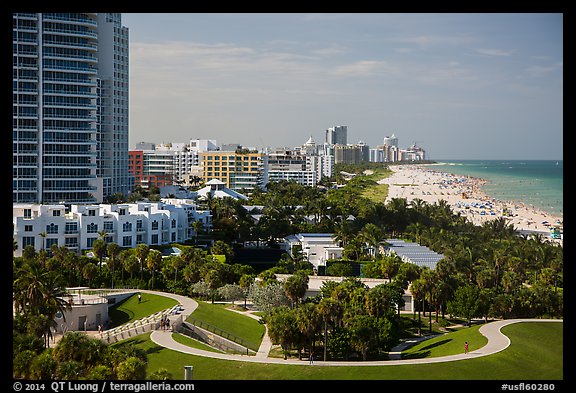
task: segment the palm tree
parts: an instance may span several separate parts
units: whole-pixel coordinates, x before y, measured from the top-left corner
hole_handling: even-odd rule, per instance
[[[374,257],[378,252],[378,247],[380,243],[384,237],[383,231],[379,227],[372,223],[367,223],[361,230],[359,234],[360,236],[374,252]]]
[[[111,288],[114,289],[114,278],[115,272],[116,258],[118,257],[122,250],[120,246],[116,243],[112,242],[107,245],[107,250],[109,257],[109,262],[111,266],[112,271],[111,278]]]
[[[130,249],[126,249],[121,251],[118,257],[118,261],[120,265],[121,273],[121,280],[123,284],[124,282],[124,273],[125,269],[127,271],[125,268],[125,263],[129,256],[132,255]]]
[[[350,240],[354,235],[354,231],[351,223],[345,219],[340,221],[340,222],[335,228],[335,239],[341,244],[341,248],[347,246]]]
[[[178,270],[184,266],[185,266],[186,263],[180,255],[176,255],[171,259],[172,265],[175,271],[174,276],[174,281],[178,280],[177,279]]]
[[[421,337],[422,333],[421,326],[421,312],[423,308],[424,301],[425,295],[425,281],[419,278],[413,281],[410,286],[410,291],[412,295],[414,302],[415,309],[417,302],[422,301],[422,307],[418,309],[418,333]]]
[[[298,304],[299,300],[303,298],[308,287],[309,278],[306,273],[302,274],[296,273],[287,278],[283,283],[283,287],[287,297],[292,301],[292,307],[294,307]]]
[[[106,254],[107,249],[107,245],[105,241],[101,238],[99,238],[94,241],[92,245],[92,249],[94,253],[98,258],[99,262],[98,266],[101,268],[103,259]]]
[[[327,359],[327,348],[328,328],[328,324],[335,326],[342,320],[343,312],[343,308],[342,304],[338,301],[334,299],[328,297],[324,297],[318,304],[317,310],[321,317],[324,322],[324,361],[328,360]]]
[[[97,273],[97,269],[95,265],[92,263],[87,263],[82,270],[82,274],[84,278],[88,280],[88,286],[91,286],[91,282],[94,277],[95,277]]]
[[[65,291],[59,284],[62,280],[60,273],[52,271],[46,271],[36,259],[32,259],[21,266],[16,273],[16,278],[13,283],[13,296],[15,311],[20,314],[39,315],[45,316],[46,324],[44,328],[45,346],[48,345],[51,334],[50,328],[53,324],[56,313],[61,312],[64,316],[64,312],[72,308],[64,299]]]
[[[98,231],[98,239],[100,239],[104,241],[106,241],[106,239],[109,234],[105,229]]]
[[[140,280],[143,280],[143,271],[144,263],[150,251],[148,244],[142,243],[137,246],[135,250],[135,255],[138,260],[140,264]]]
[[[310,356],[314,351],[314,342],[316,335],[320,328],[322,321],[317,309],[317,305],[313,303],[304,303],[295,308],[296,316],[296,324],[300,332],[307,338],[309,346],[309,350]]]
[[[159,266],[162,261],[162,254],[159,250],[153,249],[149,251],[149,252],[146,260],[148,269],[151,270],[152,274],[152,289],[154,289],[155,270]]]
[[[192,223],[192,227],[195,233],[195,244],[197,244],[199,234],[204,230],[204,224],[201,220],[197,220]]]
[[[47,235],[48,235],[46,231],[42,231],[44,232],[40,232],[39,235],[40,236],[42,237],[42,249],[40,250],[45,250],[45,244]]]
[[[139,263],[138,259],[135,255],[131,254],[129,254],[124,261],[123,264],[125,270],[130,273],[130,279],[131,281],[133,277],[133,273],[138,269],[140,263]]]

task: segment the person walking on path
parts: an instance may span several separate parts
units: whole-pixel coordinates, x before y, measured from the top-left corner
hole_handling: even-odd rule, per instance
[[[468,348],[469,350],[468,342],[466,341],[464,346],[465,352],[465,354],[468,354]]]
[[[314,351],[310,352],[309,359],[309,364],[312,365],[313,363],[314,356],[314,352],[312,352]]]
[[[142,297],[141,293],[138,293],[138,302],[140,303],[142,299]]]

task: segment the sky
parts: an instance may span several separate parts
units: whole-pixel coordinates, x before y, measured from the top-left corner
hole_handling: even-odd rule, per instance
[[[348,131],[348,143],[364,142],[373,148],[383,143],[384,137],[395,134],[402,149],[414,144],[423,148],[430,160],[465,159],[563,159],[563,13],[541,13],[130,13],[122,13],[122,24],[129,28],[130,44],[130,148],[138,142],[187,142],[192,139],[215,139],[219,145],[235,143],[254,148],[300,146],[311,137],[318,143],[325,143],[325,129],[346,124]]]

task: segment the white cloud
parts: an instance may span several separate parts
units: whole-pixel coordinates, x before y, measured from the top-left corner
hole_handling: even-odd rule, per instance
[[[343,76],[364,77],[369,76],[390,74],[394,74],[398,72],[398,68],[389,64],[388,62],[384,61],[364,60],[359,61],[334,67],[330,73],[334,75]]]
[[[507,50],[509,51],[499,49],[487,48],[476,48],[475,51],[477,53],[488,56],[511,56],[514,52],[515,51]]]
[[[559,62],[549,65],[545,66],[537,65],[529,67],[526,69],[526,73],[531,77],[541,77],[562,69],[563,67],[563,62]]]

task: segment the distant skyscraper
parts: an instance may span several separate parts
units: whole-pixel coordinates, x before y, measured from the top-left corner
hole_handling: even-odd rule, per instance
[[[338,126],[332,127],[326,130],[326,143],[332,144],[336,144],[347,145],[347,126]]]
[[[117,192],[127,193],[130,188],[128,169],[128,29],[121,26],[121,14],[71,13],[14,13],[13,21],[13,202],[68,203],[92,203],[102,201],[104,197]]]
[[[121,25],[121,13],[98,13],[97,17],[98,29],[98,69],[97,142],[97,178],[103,178],[103,197],[119,193],[126,195],[132,188],[132,181],[128,171],[129,135],[128,131],[129,95],[129,41],[128,28]]]
[[[393,134],[390,136],[386,136],[383,141],[383,144],[386,146],[393,146],[397,148],[398,148],[398,138]]]

